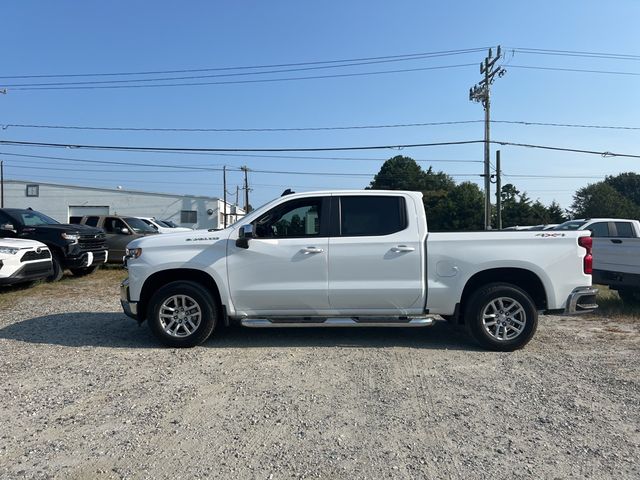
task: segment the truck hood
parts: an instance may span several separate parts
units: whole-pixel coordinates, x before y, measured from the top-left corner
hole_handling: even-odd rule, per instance
[[[212,231],[206,230],[190,230],[187,232],[178,232],[170,234],[151,235],[139,238],[132,241],[126,246],[129,248],[143,248],[166,247],[179,246],[187,244],[196,244],[209,245],[217,241],[228,238],[233,229],[229,229]]]
[[[47,248],[45,244],[34,240],[23,239],[7,238],[0,238],[0,247],[9,247],[22,249],[39,248]]]
[[[97,235],[103,233],[101,229],[84,225],[74,224],[51,224],[47,225],[27,226],[23,227],[23,231],[30,232],[43,232],[41,233],[50,232],[71,233],[77,233],[87,235]]]

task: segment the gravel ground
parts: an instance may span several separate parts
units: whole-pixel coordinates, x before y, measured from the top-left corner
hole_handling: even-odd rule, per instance
[[[236,327],[218,332],[203,347],[187,350],[159,348],[145,325],[141,328],[119,311],[116,275],[99,273],[87,279],[68,279],[57,285],[5,293],[0,323],[0,478],[274,478],[429,478],[438,479],[557,478],[640,479],[640,322],[623,319],[542,317],[537,336],[524,350],[513,353],[482,352],[458,332],[442,322],[429,329],[248,330]]]

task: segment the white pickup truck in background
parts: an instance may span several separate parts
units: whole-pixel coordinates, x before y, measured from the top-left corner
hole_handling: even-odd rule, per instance
[[[128,246],[125,263],[130,275],[121,286],[121,302],[125,313],[141,322],[147,320],[153,332],[166,346],[190,347],[204,342],[218,325],[236,321],[247,327],[427,326],[440,317],[465,325],[474,339],[488,349],[510,351],[524,346],[535,333],[539,311],[571,314],[594,310],[596,290],[591,287],[591,239],[589,232],[507,232],[429,233],[421,192],[373,191],[329,191],[285,195],[248,214],[237,223],[217,232],[204,230],[134,239]]]
[[[640,304],[640,222],[636,220],[609,218],[592,218],[590,219],[580,219],[568,221],[553,228],[554,231],[591,231],[593,240],[593,283],[609,286],[612,290],[617,290],[619,295],[625,303]]]

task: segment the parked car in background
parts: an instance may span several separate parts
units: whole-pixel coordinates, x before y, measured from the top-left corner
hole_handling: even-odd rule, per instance
[[[10,238],[0,238],[0,285],[11,285],[45,279],[53,274],[53,267],[50,252],[46,245],[40,242],[31,240]]]
[[[179,232],[190,231],[191,229],[185,227],[173,226],[165,221],[157,219],[153,217],[136,217],[144,222],[148,225],[155,229],[159,233],[174,233]]]
[[[182,227],[170,220],[164,219],[166,220],[162,220],[162,222],[173,228],[187,228],[187,230],[193,230],[193,228]]]
[[[62,224],[51,218],[39,212],[30,209],[0,208],[0,237],[35,240],[44,243],[50,251],[53,271],[48,280],[57,281],[62,277],[64,269],[68,268],[74,275],[80,276],[92,273],[101,264],[107,260],[107,251],[104,233],[99,229],[81,225]]]
[[[616,290],[625,303],[631,303],[640,304],[640,222],[636,220],[610,218],[572,219],[552,229],[558,231],[576,231],[588,230],[592,232],[593,242],[593,281],[597,284],[608,285],[611,289]]]
[[[84,216],[79,221],[81,225],[86,225],[99,228],[103,230],[106,236],[106,244],[109,251],[108,263],[116,263],[121,264],[125,253],[126,245],[134,239],[150,235],[154,235],[158,233],[155,229],[136,217],[108,215],[109,216],[97,216]]]

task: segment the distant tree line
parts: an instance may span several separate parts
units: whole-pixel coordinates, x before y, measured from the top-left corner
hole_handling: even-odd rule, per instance
[[[436,172],[430,167],[425,171],[412,158],[404,156],[395,156],[384,163],[367,188],[372,189],[407,190],[423,192],[423,203],[428,215],[430,230],[437,231],[449,231],[482,230],[484,222],[484,196],[478,185],[472,182],[457,183],[448,175],[441,171]],[[577,191],[570,210],[563,210],[555,200],[546,206],[538,200],[534,201],[510,183],[503,185],[501,191],[503,227],[556,223],[560,223],[570,218],[601,217],[640,218],[640,175],[632,173],[624,173],[614,177],[607,177],[604,181],[589,185]],[[495,222],[496,213],[494,205],[493,217]]]

